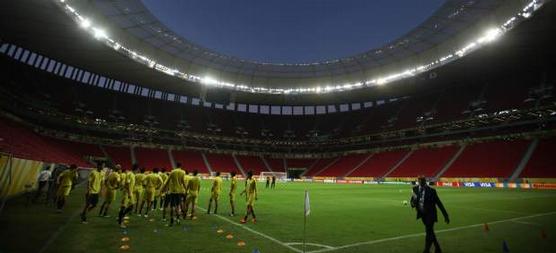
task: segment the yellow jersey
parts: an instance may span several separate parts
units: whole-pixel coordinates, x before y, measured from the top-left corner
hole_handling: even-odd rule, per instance
[[[143,188],[144,182],[146,175],[142,173],[139,173],[135,174],[135,190],[142,190]]]
[[[88,188],[88,193],[93,194],[97,194],[100,192],[102,183],[102,173],[97,170],[92,170],[89,175]]]
[[[127,174],[126,172],[122,172],[119,174],[120,178],[120,182],[121,182],[120,186],[123,191],[126,183],[126,178]]]
[[[200,187],[200,178],[197,176],[192,176],[189,181],[187,189],[188,189],[188,194],[190,194],[192,196],[198,196],[199,191]]]
[[[153,191],[159,188],[160,188],[163,183],[162,178],[157,174],[153,173],[148,175],[147,175],[145,179],[145,188],[148,190]]]
[[[220,176],[216,176],[214,179],[213,184],[211,190],[212,193],[219,193],[221,192],[222,184],[222,178]]]
[[[115,190],[119,187],[120,183],[120,174],[117,172],[111,172],[108,176],[105,182],[107,189],[111,190]]]
[[[247,181],[246,188],[246,192],[248,196],[257,196],[256,181],[255,179],[248,179]]]
[[[58,177],[59,185],[62,187],[71,187],[75,178],[77,178],[77,172],[68,169],[68,170],[63,171]]]
[[[168,177],[165,188],[167,188],[169,193],[182,193],[182,194],[186,193],[185,184],[185,175],[186,177],[185,171],[180,168],[176,168],[170,172],[170,174]]]
[[[135,176],[133,172],[129,171],[130,172],[125,173],[125,180],[123,186],[123,188],[126,192],[133,193],[136,182]]]
[[[237,189],[237,179],[235,176],[231,178],[230,190],[230,194],[235,194],[235,193]]]

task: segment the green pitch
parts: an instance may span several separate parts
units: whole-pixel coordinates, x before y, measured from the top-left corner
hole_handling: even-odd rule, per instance
[[[364,185],[339,185],[292,183],[279,183],[276,190],[265,189],[263,184],[259,184],[259,199],[256,204],[257,224],[238,225],[238,221],[245,212],[245,199],[237,196],[237,216],[227,217],[229,209],[227,193],[220,198],[219,216],[205,214],[202,210],[198,210],[198,219],[194,221],[187,220],[174,227],[165,227],[161,220],[160,212],[153,213],[154,221],[132,215],[125,235],[116,223],[117,206],[113,205],[110,213],[113,218],[99,218],[97,208],[91,214],[87,225],[80,224],[78,214],[83,204],[83,188],[77,188],[71,195],[64,214],[56,214],[53,208],[38,204],[26,206],[23,198],[9,200],[0,218],[0,252],[120,252],[121,238],[126,236],[130,238],[128,252],[252,252],[256,248],[262,253],[301,252],[303,228],[303,205],[305,188],[310,192],[311,213],[307,220],[307,252],[351,253],[356,252],[421,252],[424,244],[424,225],[415,219],[415,211],[401,203],[410,197],[410,186]],[[501,189],[438,188],[439,195],[450,214],[452,223],[445,225],[441,216],[436,228],[438,238],[445,252],[502,252],[503,240],[507,241],[511,252],[556,252],[556,191]],[[209,182],[204,182],[199,203],[201,208],[207,208]],[[245,242],[245,247],[236,246],[239,241]],[[488,223],[489,231],[485,231],[483,223]],[[232,239],[225,238],[229,234],[233,235]]]

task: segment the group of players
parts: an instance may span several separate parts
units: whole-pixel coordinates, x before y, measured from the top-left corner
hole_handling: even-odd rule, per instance
[[[177,163],[175,168],[169,172],[163,172],[156,168],[151,171],[147,171],[134,164],[131,169],[123,171],[120,165],[116,165],[113,169],[103,169],[105,164],[99,163],[96,169],[91,171],[88,178],[86,196],[86,203],[81,213],[81,223],[87,223],[87,214],[97,206],[101,193],[105,199],[100,208],[99,217],[109,217],[108,212],[112,203],[116,200],[119,191],[121,195],[121,203],[118,215],[118,224],[125,228],[124,217],[132,213],[145,217],[149,217],[149,211],[156,210],[158,204],[162,213],[163,221],[166,221],[167,208],[170,210],[170,220],[167,226],[173,226],[175,222],[180,224],[180,218],[196,220],[195,210],[201,186],[201,180],[196,170],[189,173],[182,168],[180,163]],[[56,196],[57,208],[61,211],[78,175],[76,165],[71,165],[69,169],[61,173],[57,179],[58,188]],[[245,224],[252,215],[252,222],[256,224],[256,217],[254,211],[254,205],[257,198],[257,188],[255,179],[252,172],[248,172],[245,184],[245,189],[239,195],[245,195],[247,204],[247,214],[239,221]],[[222,189],[222,179],[219,172],[215,173],[212,184],[207,214],[213,213],[217,215],[218,205]],[[237,184],[236,172],[230,172],[230,179],[229,200],[231,211],[229,216],[235,216],[235,207]]]

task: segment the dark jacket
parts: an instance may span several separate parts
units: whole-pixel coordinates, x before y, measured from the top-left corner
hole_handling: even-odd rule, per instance
[[[425,192],[424,205],[423,212],[419,207],[419,199],[420,195],[419,190],[419,185],[412,188],[414,194],[411,199],[411,206],[417,209],[417,219],[421,218],[425,221],[430,221],[437,222],[438,219],[436,205],[440,209],[445,219],[449,219],[448,214],[437,194],[436,190],[428,186],[424,187]]]

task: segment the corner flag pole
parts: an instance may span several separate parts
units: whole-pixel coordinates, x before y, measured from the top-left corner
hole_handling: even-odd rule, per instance
[[[306,251],[306,223],[307,217],[310,213],[310,207],[309,194],[307,190],[305,190],[304,210],[304,217],[303,236],[303,244],[302,249],[303,253],[307,252]]]

